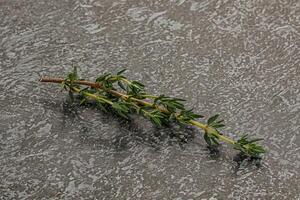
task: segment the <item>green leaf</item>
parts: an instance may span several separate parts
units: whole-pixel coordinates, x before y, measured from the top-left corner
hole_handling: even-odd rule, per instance
[[[126,91],[126,88],[122,82],[123,81],[119,81],[117,82],[120,88]]]
[[[216,137],[210,137],[210,138],[213,142],[215,145],[219,145],[219,143]]]
[[[80,101],[80,105],[84,105],[82,104],[86,103],[87,100],[84,98]]]
[[[250,143],[254,143],[255,142],[265,140],[262,138],[254,138],[254,139],[247,141]]]
[[[112,106],[118,115],[127,119],[129,119],[129,116],[128,115],[130,111],[130,104],[125,102],[114,102]]]
[[[215,122],[218,124],[219,124],[223,122],[224,122],[224,120],[220,120],[220,121]]]
[[[221,128],[225,126],[224,124],[217,124],[212,126],[215,128]]]
[[[143,89],[145,86],[141,83],[137,81],[133,81],[130,83],[141,89]]]
[[[187,101],[185,99],[177,98],[173,98],[173,100],[178,101]]]
[[[179,114],[178,118],[177,119],[182,122],[187,123],[191,120],[194,120],[198,118],[202,118],[204,116],[196,114],[191,111],[194,109],[189,109],[191,110],[182,110]]]
[[[208,133],[205,133],[204,135],[204,139],[208,145],[209,146],[213,145],[212,144],[210,137],[209,138]]]
[[[73,66],[73,73],[76,79],[78,78],[77,66]]]
[[[195,114],[191,114],[190,116],[194,119],[199,118],[203,118],[204,116],[203,115]]]
[[[154,123],[154,124],[158,126],[162,126],[161,120],[157,117],[154,116],[149,119]]]
[[[72,87],[74,81],[78,79],[77,71],[77,67],[75,66],[74,65],[73,70],[72,72],[68,74],[67,79],[68,82],[69,80]]]
[[[219,116],[219,114],[217,114],[209,118],[207,124],[209,125],[213,123]]]
[[[107,77],[111,76],[111,73],[106,73],[100,76],[96,79],[96,82],[103,82]]]
[[[97,107],[101,110],[105,112],[108,112],[106,108],[104,106],[99,100],[97,103]]]
[[[123,69],[118,72],[117,71],[117,75],[120,75],[128,69]]]

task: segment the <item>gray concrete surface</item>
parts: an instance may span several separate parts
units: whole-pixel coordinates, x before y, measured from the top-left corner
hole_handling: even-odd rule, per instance
[[[300,151],[300,66],[300,2],[291,0],[234,1],[228,0],[142,0],[73,0],[0,0],[0,193],[0,199],[184,199],[282,199],[290,200],[299,199]],[[128,77],[144,82],[150,91],[157,94],[163,93],[187,99],[189,107],[194,107],[196,111],[208,116],[219,112],[226,121],[225,134],[235,138],[245,133],[264,138],[263,145],[269,150],[260,166],[247,162],[235,162],[236,151],[224,144],[217,155],[208,151],[202,139],[202,133],[194,129],[169,128],[157,129],[145,120],[137,118],[133,123],[127,123],[111,115],[104,114],[90,107],[69,107],[66,96],[57,86],[38,83],[40,75],[64,76],[75,62],[81,67],[81,74],[93,78],[106,71],[114,72],[126,67]]]

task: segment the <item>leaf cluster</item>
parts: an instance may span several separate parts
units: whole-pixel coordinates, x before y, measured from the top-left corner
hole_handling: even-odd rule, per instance
[[[142,95],[146,93],[144,93],[144,88],[145,86],[141,83],[137,81],[133,81],[129,83],[127,82],[126,81],[127,85],[127,86],[125,90],[126,90],[127,95],[130,95],[136,98],[141,98]]]
[[[189,110],[184,110],[180,111],[180,112],[177,118],[179,122],[183,123],[187,123],[191,120],[194,120],[199,118],[203,118],[205,116],[197,114],[192,111],[192,109]]]
[[[154,99],[154,105],[158,105],[162,106],[167,109],[170,113],[176,113],[177,110],[185,110],[184,104],[181,102],[186,101],[183,99],[168,97],[164,95],[161,95]]]
[[[116,112],[118,115],[126,119],[129,119],[129,114],[131,110],[131,106],[133,106],[129,103],[125,102],[114,102],[112,105],[112,107]]]
[[[74,84],[74,81],[78,80],[78,77],[77,68],[75,65],[73,68],[73,71],[69,73],[62,83],[62,87],[64,90],[68,90],[68,88],[72,88],[78,85]],[[74,102],[74,96],[72,91],[70,90],[68,91],[71,102]]]
[[[255,158],[259,158],[260,156],[260,154],[262,154],[266,152],[263,147],[255,143],[258,141],[262,140],[264,139],[258,138],[250,139],[247,134],[243,136],[238,140],[236,142],[234,145],[234,149],[238,150],[245,154],[246,155]]]
[[[150,112],[145,110],[142,110],[142,111],[146,117],[148,117],[153,124],[158,126],[160,127],[169,123],[170,122],[169,119],[169,115],[161,112],[162,111],[156,110],[158,109],[154,109]]]
[[[116,83],[122,90],[126,91],[126,94],[132,96],[136,98],[142,98],[140,97],[144,94],[144,90],[145,86],[141,83],[138,81],[129,81],[126,77],[122,75],[126,70],[127,69],[124,69],[120,71],[115,75],[110,74],[112,73],[106,73],[100,76],[96,79],[96,82],[101,84],[104,88],[104,89],[108,90],[112,89],[114,90],[117,88],[113,85]]]
[[[219,116],[219,114],[217,114],[211,117],[207,120],[207,125],[216,129],[224,127],[225,125],[223,124],[224,120],[219,120],[219,121],[217,120]]]
[[[219,139],[217,135],[213,134],[209,134],[208,132],[205,132],[203,137],[204,137],[205,142],[206,142],[209,147],[214,147],[219,145],[220,144],[218,140]]]
[[[113,84],[113,83],[117,81],[115,78],[115,76],[114,76],[110,73],[106,73],[102,75],[97,78],[96,77],[96,82],[101,84],[102,85],[104,89],[108,90],[110,89],[114,89]]]
[[[117,73],[118,79],[118,83],[119,87],[125,91],[126,91],[126,94],[132,96],[136,98],[141,98],[141,96],[146,93],[144,93],[145,85],[138,81],[129,81],[126,77],[121,75],[122,73],[126,71],[126,69],[123,69]]]
[[[71,84],[75,83],[73,82],[78,79],[78,75],[77,68],[75,65],[73,68],[73,71],[67,75],[66,81],[67,80]]]

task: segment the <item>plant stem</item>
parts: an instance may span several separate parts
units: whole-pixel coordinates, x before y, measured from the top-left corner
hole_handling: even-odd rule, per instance
[[[155,108],[161,111],[162,113],[169,114],[169,111],[162,107],[156,105],[150,102],[135,98],[125,94],[119,92],[115,90],[108,90],[106,91],[117,97],[119,97],[126,101],[130,100],[142,105],[150,107]],[[188,123],[202,129],[209,134],[216,136],[219,139],[232,145],[236,144],[236,141],[235,141],[230,138],[220,134],[217,130],[207,125],[197,121],[193,120],[189,120]],[[72,83],[77,84],[89,86],[93,88],[103,89],[102,85],[98,83],[93,83],[88,81],[82,80],[76,80]],[[41,77],[40,82],[62,83],[66,80],[59,78],[42,78]],[[88,96],[97,100],[103,101],[111,105],[114,103],[98,96],[87,92],[82,92],[85,94],[84,95]],[[75,87],[73,87],[74,92],[80,93],[82,91],[81,90]],[[144,95],[144,97],[153,98],[157,98],[156,96],[148,95]],[[174,116],[180,121],[179,115],[178,114]],[[123,79],[125,80],[129,82],[127,79]]]
[[[90,81],[80,80],[76,80],[72,82],[75,84],[77,84],[89,86],[93,88],[101,88],[100,84],[96,83],[88,82]],[[65,80],[61,78],[51,78],[43,77],[38,81],[43,82],[59,83],[63,83]]]
[[[97,96],[97,95],[86,92],[83,92],[78,88],[74,87],[72,87],[72,90],[77,93],[78,93],[82,92],[83,95],[87,96],[96,100],[98,100],[104,102],[108,104],[113,105],[113,102],[110,101],[104,98]]]
[[[125,82],[125,83],[129,85],[132,84],[131,81],[130,81],[125,78],[121,78],[119,79]]]

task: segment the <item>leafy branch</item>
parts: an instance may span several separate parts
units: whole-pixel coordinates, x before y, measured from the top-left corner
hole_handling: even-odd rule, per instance
[[[41,82],[61,83],[63,88],[68,91],[71,98],[73,99],[74,92],[75,93],[79,94],[82,103],[92,99],[97,102],[100,108],[106,112],[108,107],[109,107],[120,116],[126,119],[130,118],[131,114],[135,113],[140,114],[149,119],[154,124],[158,126],[162,126],[173,122],[177,122],[181,124],[187,124],[195,126],[202,129],[204,132],[204,139],[209,147],[215,147],[219,145],[221,140],[222,141],[233,146],[233,148],[239,151],[243,154],[252,158],[260,158],[261,154],[265,153],[265,149],[256,143],[262,139],[250,139],[248,135],[244,135],[239,140],[234,140],[222,134],[219,129],[225,126],[223,122],[225,120],[219,120],[219,116],[218,114],[208,118],[206,122],[200,122],[196,120],[204,117],[204,116],[194,113],[192,109],[186,109],[183,103],[185,100],[178,98],[174,98],[163,95],[156,96],[147,93],[143,84],[137,81],[128,80],[123,74],[126,70],[121,70],[115,75],[110,73],[106,73],[98,77],[95,82],[90,82],[79,78],[78,76],[76,66],[73,71],[67,75],[66,79],[54,78],[41,78]],[[88,87],[82,88],[83,85]]]

